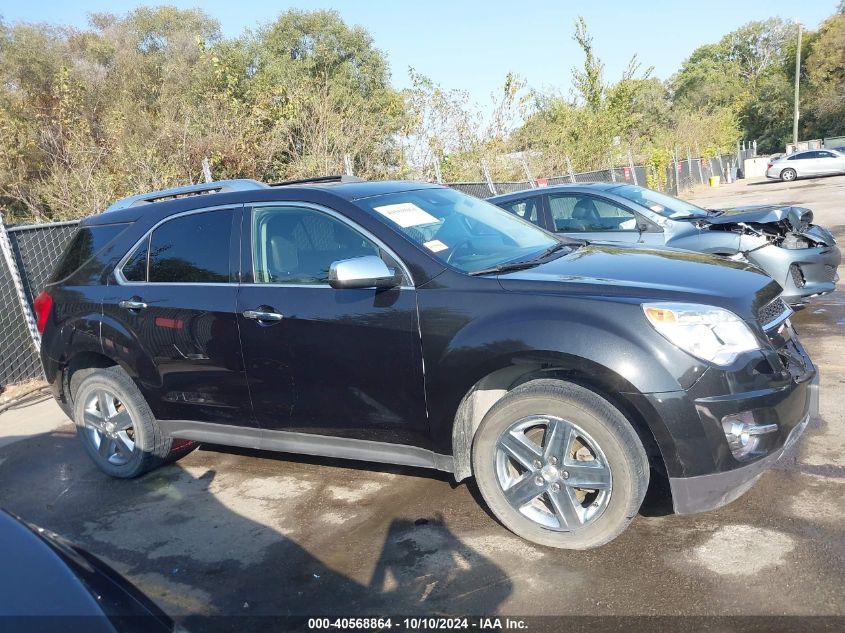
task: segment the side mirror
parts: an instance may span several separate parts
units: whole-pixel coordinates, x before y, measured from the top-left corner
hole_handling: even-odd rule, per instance
[[[364,256],[333,262],[330,267],[328,276],[330,287],[338,289],[363,288],[391,288],[399,285],[400,279],[396,272],[388,268],[382,259],[376,256]]]

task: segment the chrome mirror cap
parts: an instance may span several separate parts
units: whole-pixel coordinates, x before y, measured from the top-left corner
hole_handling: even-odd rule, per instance
[[[332,262],[329,271],[329,282],[330,286],[337,289],[360,288],[391,288],[399,285],[400,278],[395,271],[388,268],[382,259],[376,256],[365,256]]]

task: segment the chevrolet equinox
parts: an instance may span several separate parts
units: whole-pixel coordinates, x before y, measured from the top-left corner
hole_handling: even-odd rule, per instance
[[[794,333],[779,285],[753,265],[689,252],[632,245],[604,246],[554,235],[491,204],[438,185],[408,182],[367,182],[331,177],[271,185],[248,180],[222,181],[130,197],[83,221],[35,305],[45,371],[57,400],[76,425],[80,442],[97,466],[112,477],[132,478],[185,454],[200,442],[438,469],[452,473],[458,482],[473,475],[486,504],[506,527],[531,542],[578,550],[602,545],[621,533],[639,510],[651,480],[667,479],[675,512],[688,513],[713,509],[736,499],[799,438],[816,404],[817,372]]]

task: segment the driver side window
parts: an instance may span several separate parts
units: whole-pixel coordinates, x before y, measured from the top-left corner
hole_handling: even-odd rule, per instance
[[[552,218],[556,232],[574,233],[579,232],[632,231],[637,230],[636,215],[631,211],[611,201],[584,194],[563,194],[550,196],[549,201]]]
[[[303,285],[328,285],[328,275],[331,264],[337,261],[372,255],[381,257],[389,267],[398,268],[397,263],[370,240],[347,224],[328,214],[312,209],[293,207],[278,207],[252,210],[252,247],[254,279],[256,283]]]

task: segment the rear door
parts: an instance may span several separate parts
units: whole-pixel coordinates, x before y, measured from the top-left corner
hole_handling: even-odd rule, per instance
[[[239,288],[238,317],[246,370],[256,417],[262,429],[295,431],[304,433],[423,446],[429,443],[415,292],[407,272],[383,244],[333,210],[303,204],[281,203],[255,208],[245,214],[243,234],[244,272],[250,279]],[[328,272],[332,262],[369,255],[379,255],[389,266],[403,271],[403,285],[390,289],[333,289],[328,283]]]
[[[117,267],[103,304],[105,320],[101,339],[104,349],[114,357],[121,358],[138,373],[137,379],[156,417],[165,420],[184,420],[253,426],[252,417],[235,316],[239,259],[240,208],[215,208],[177,214],[162,221],[143,238]]]
[[[789,166],[795,169],[798,175],[806,177],[816,176],[822,174],[822,168],[819,164],[818,151],[807,151],[793,156],[788,159]]]

